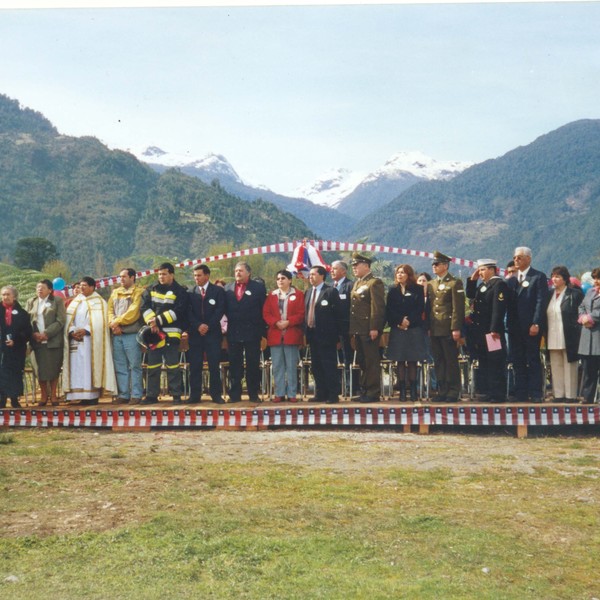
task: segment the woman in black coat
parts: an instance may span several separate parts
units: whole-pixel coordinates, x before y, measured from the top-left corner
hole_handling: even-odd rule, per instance
[[[389,290],[386,303],[386,320],[390,327],[390,335],[386,357],[397,362],[398,387],[400,392],[400,400],[406,400],[406,384],[408,383],[410,391],[410,397],[412,401],[418,400],[417,385],[417,362],[427,359],[426,336],[424,325],[424,316],[425,306],[423,288],[417,283],[415,273],[412,267],[406,263],[396,266],[395,275],[396,285]]]
[[[10,399],[12,408],[20,408],[19,396],[23,394],[23,374],[25,363],[27,345],[32,333],[29,315],[17,302],[18,292],[15,286],[3,286],[0,293],[3,302],[0,306],[0,408],[6,408],[6,398]]]

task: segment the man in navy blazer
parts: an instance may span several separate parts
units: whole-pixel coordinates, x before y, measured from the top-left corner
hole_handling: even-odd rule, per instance
[[[234,282],[227,285],[225,289],[226,307],[226,313],[228,321],[227,332],[229,363],[229,377],[230,381],[229,392],[230,402],[241,402],[242,386],[242,380],[245,375],[250,402],[258,402],[261,378],[260,363],[261,339],[265,334],[265,325],[262,314],[264,303],[266,299],[266,289],[264,284],[251,278],[251,266],[245,262],[240,262],[235,265],[234,272]]]
[[[309,278],[312,287],[305,294],[305,320],[307,340],[310,346],[311,368],[315,382],[315,396],[310,400],[317,402],[337,403],[339,399],[339,379],[337,371],[337,345],[339,341],[341,316],[340,311],[340,301],[338,291],[324,282],[327,272],[323,266],[316,266],[310,269]]]
[[[212,401],[219,404],[223,404],[222,391],[222,382],[220,372],[220,359],[222,339],[221,326],[220,322],[225,312],[225,293],[223,288],[210,283],[210,268],[205,264],[200,264],[194,268],[193,276],[196,283],[189,295],[188,316],[188,337],[189,347],[188,356],[190,372],[190,392],[189,403],[200,403],[202,393],[202,373],[205,354],[209,370],[209,390]]]
[[[338,260],[332,263],[331,268],[331,273],[333,286],[338,292],[340,300],[340,335],[341,347],[338,352],[338,356],[345,365],[347,390],[343,390],[348,395],[352,395],[353,391],[349,389],[350,381],[350,370],[353,360],[354,352],[351,345],[349,330],[349,326],[351,305],[351,293],[354,281],[347,278],[347,273],[348,267],[345,262]]]
[[[516,275],[506,280],[510,293],[507,315],[510,353],[512,358],[515,380],[515,394],[517,402],[527,402],[528,398],[535,402],[543,402],[544,391],[540,353],[541,332],[544,328],[546,314],[545,314],[548,292],[548,280],[544,273],[531,267],[532,251],[527,247],[517,247],[514,252],[514,261],[518,270]]]

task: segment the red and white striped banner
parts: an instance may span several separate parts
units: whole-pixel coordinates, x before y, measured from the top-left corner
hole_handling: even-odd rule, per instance
[[[260,254],[281,253],[293,253],[298,246],[309,244],[319,251],[356,252],[372,252],[376,253],[405,255],[433,259],[433,252],[409,249],[384,245],[317,240],[298,240],[300,241],[284,242],[252,248],[243,249],[181,262],[175,265],[176,269],[195,266],[199,264],[214,262],[235,258],[241,258]],[[97,279],[97,287],[109,287],[120,283],[120,276],[113,276],[105,278]],[[476,265],[475,261],[455,257],[451,259],[456,265],[472,267]],[[152,269],[138,272],[136,277],[140,278],[156,273],[159,269]]]

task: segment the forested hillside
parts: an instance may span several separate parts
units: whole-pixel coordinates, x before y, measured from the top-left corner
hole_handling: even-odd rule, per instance
[[[117,260],[139,254],[150,254],[193,258],[204,253],[215,242],[260,244],[313,236],[299,219],[266,202],[245,202],[216,186],[208,185],[197,179],[172,171],[160,175],[128,153],[110,150],[93,137],[75,138],[59,134],[49,121],[37,112],[21,108],[17,101],[0,95],[0,207],[3,223],[3,234],[0,243],[0,260],[10,262],[17,240],[31,236],[46,238],[57,246],[61,259],[67,262],[75,273],[92,272],[99,263],[110,268]]]
[[[493,257],[503,262],[509,260],[516,245],[529,245],[533,250],[535,264],[549,270],[555,264],[565,264],[575,270],[586,270],[599,263],[600,191],[600,120],[582,120],[564,126],[539,138],[529,145],[516,149],[499,158],[475,165],[450,181],[421,183],[409,189],[382,209],[364,219],[354,230],[353,237],[363,236],[372,241],[423,250],[438,248],[454,256],[470,258]]]

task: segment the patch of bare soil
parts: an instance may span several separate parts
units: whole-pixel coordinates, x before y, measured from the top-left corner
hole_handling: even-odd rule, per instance
[[[534,474],[549,470],[564,477],[584,475],[591,481],[588,493],[579,486],[574,502],[596,502],[597,479],[600,475],[600,440],[595,437],[569,438],[553,437],[518,439],[505,435],[471,435],[449,434],[422,435],[380,431],[321,431],[299,430],[249,431],[167,431],[124,433],[80,431],[38,431],[21,440],[17,433],[16,445],[31,444],[31,454],[10,453],[11,444],[4,447],[0,455],[0,472],[11,475],[0,489],[0,528],[7,536],[64,534],[82,531],[102,531],[144,519],[154,512],[170,508],[162,499],[173,484],[173,470],[178,472],[177,478],[187,489],[201,489],[203,483],[200,464],[269,462],[299,469],[326,470],[336,473],[376,475],[378,470],[399,469],[433,470],[442,469],[457,477],[498,469],[505,473]],[[36,448],[50,444],[54,452],[37,454]],[[55,450],[64,443],[64,456]],[[161,472],[161,464],[170,465]]]
[[[243,462],[265,459],[282,464],[343,472],[368,472],[374,469],[403,468],[422,470],[447,469],[457,474],[476,472],[501,465],[511,472],[532,473],[541,468],[576,474],[585,471],[589,474],[589,465],[577,465],[576,459],[588,456],[593,452],[597,457],[600,449],[600,441],[595,438],[576,440],[566,438],[521,439],[505,436],[484,436],[447,434],[433,435],[401,434],[394,432],[356,431],[340,432],[286,430],[280,431],[238,432],[224,431],[174,433],[132,434],[131,440],[146,447],[180,449],[193,449],[201,454],[204,460],[212,462],[227,461]]]

